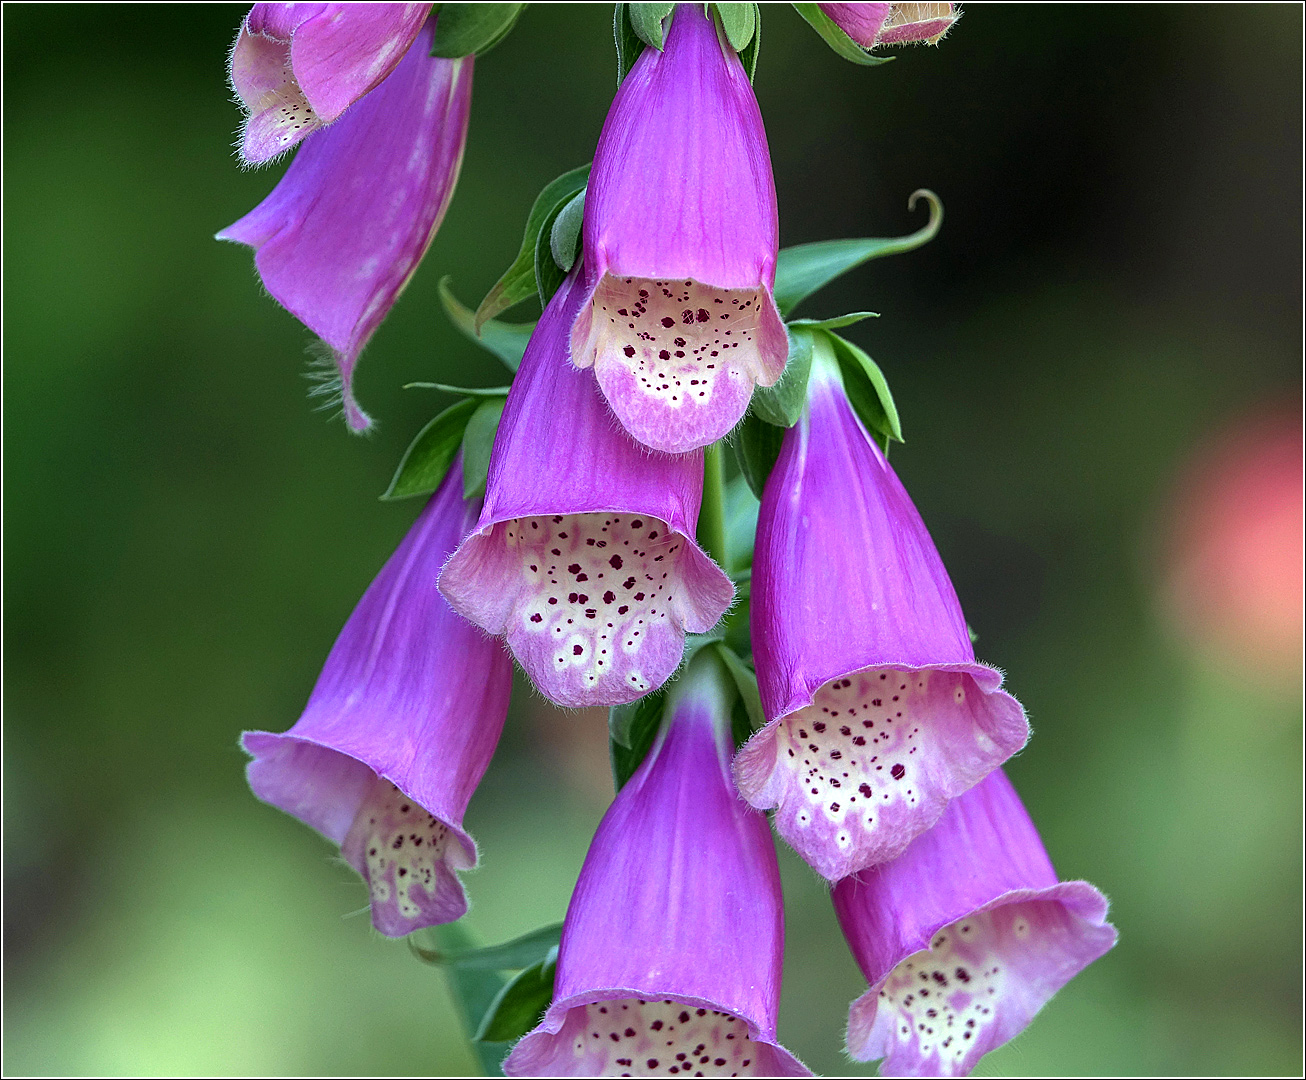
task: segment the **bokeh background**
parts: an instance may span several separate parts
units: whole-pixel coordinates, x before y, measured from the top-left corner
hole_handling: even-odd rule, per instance
[[[1009,767],[1064,877],[1090,878],[1111,896],[1120,946],[1064,990],[1026,1034],[984,1062],[981,1074],[1301,1073],[1301,8],[1297,6],[974,6],[946,42],[868,71],[839,61],[786,6],[768,4],[757,86],[774,157],[784,243],[911,231],[907,194],[929,185],[947,205],[940,238],[917,253],[868,265],[803,305],[809,316],[872,307],[883,317],[850,331],[887,372],[909,440],[893,456],[952,572],[983,658],[1004,668],[1034,721],[1034,740]],[[545,181],[590,157],[614,84],[610,6],[536,6],[478,67],[471,130],[459,192],[425,263],[359,365],[358,397],[381,422],[376,436],[358,440],[306,399],[307,332],[261,292],[247,250],[210,239],[272,188],[280,169],[241,173],[230,152],[238,115],[225,83],[224,60],[243,9],[234,5],[93,7],[4,5],[4,1065],[7,1073],[462,1073],[474,1068],[440,973],[369,930],[363,886],[319,837],[248,795],[236,736],[242,728],[283,729],[295,720],[335,634],[419,507],[377,500],[409,439],[445,401],[401,386],[414,378],[494,385],[503,373],[445,323],[435,293],[443,273],[474,304],[515,254],[528,205]],[[500,751],[468,814],[484,863],[468,880],[475,933],[498,941],[560,917],[610,790],[600,715],[558,713],[520,685]],[[784,852],[789,928],[781,1038],[823,1073],[870,1073],[841,1055],[846,1004],[863,988],[816,876]]]

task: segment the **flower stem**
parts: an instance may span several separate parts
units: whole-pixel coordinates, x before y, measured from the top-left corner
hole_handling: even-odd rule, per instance
[[[718,441],[707,447],[704,460],[704,480],[703,495],[697,529],[697,540],[707,555],[721,566],[726,566],[725,522],[724,517],[724,464],[722,442]]]

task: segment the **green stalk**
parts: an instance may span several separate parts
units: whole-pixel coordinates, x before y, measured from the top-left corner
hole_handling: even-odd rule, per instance
[[[726,566],[725,522],[724,517],[724,467],[723,444],[719,441],[707,447],[704,462],[705,469],[703,495],[696,536],[698,542],[708,556],[721,566]]]

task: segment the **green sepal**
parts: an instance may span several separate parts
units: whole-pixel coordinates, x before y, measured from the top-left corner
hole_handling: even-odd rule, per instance
[[[807,385],[811,367],[813,342],[810,333],[800,328],[796,330],[791,327],[789,331],[789,352],[784,370],[779,380],[771,387],[758,387],[754,392],[751,403],[753,413],[767,423],[784,428],[792,426],[800,417],[806,397]]]
[[[535,283],[541,307],[545,307],[565,279],[566,273],[574,263],[577,245],[579,241],[583,216],[584,194],[583,190],[556,206],[544,220],[536,240],[534,259]],[[557,254],[566,246],[570,247],[571,257],[567,266],[563,268]],[[575,231],[567,236],[573,225]],[[560,227],[565,217],[567,221]]]
[[[404,384],[403,389],[431,389],[460,396],[475,397],[506,397],[511,386],[503,386],[483,388],[471,388],[431,382],[413,382]]]
[[[483,55],[500,42],[513,28],[519,16],[527,5],[523,3],[442,3],[439,8],[431,51],[431,56],[454,59],[470,55]]]
[[[735,430],[732,442],[737,461],[748,485],[757,498],[761,499],[765,483],[778,458],[784,435],[784,430],[749,413]]]
[[[496,972],[470,967],[450,966],[446,971],[455,1005],[468,1038],[485,1074],[489,1076],[503,1076],[501,1064],[512,1046],[507,1040],[500,1042],[476,1042],[475,1037],[483,1018],[506,984],[508,979]],[[474,940],[461,924],[456,922],[431,928],[433,937],[439,950],[451,952],[474,950]]]
[[[929,205],[929,221],[919,230],[904,237],[845,239],[810,243],[782,249],[778,255],[773,295],[781,314],[786,315],[803,300],[844,273],[872,259],[910,251],[930,241],[938,233],[943,217],[943,206],[937,195],[926,189],[919,189],[912,194],[908,203],[909,212],[914,209],[918,199],[925,198]]]
[[[536,199],[529,213],[521,247],[513,263],[485,296],[475,313],[475,325],[478,331],[487,320],[538,293],[537,274],[537,253],[539,238],[542,232],[547,236],[558,212],[585,188],[591,166],[587,164],[563,174],[545,186]]]
[[[548,950],[544,958],[521,971],[502,988],[486,1011],[474,1038],[476,1042],[499,1043],[514,1041],[527,1033],[538,1024],[552,999],[558,949],[554,946]]]
[[[851,39],[837,24],[824,13],[816,3],[792,3],[793,7],[798,13],[826,42],[837,55],[854,63],[865,66],[874,66],[893,60],[893,56],[874,56]]]
[[[967,632],[972,646],[978,642],[978,635],[974,629],[967,623]]]
[[[823,329],[830,330],[843,328],[871,318],[878,318],[880,313],[868,311],[861,311],[821,320],[811,319],[799,319],[791,320],[787,325],[791,327],[804,327],[810,329]]]
[[[493,354],[511,371],[515,373],[520,364],[527,344],[534,329],[535,323],[508,323],[495,320],[486,320],[478,327],[472,312],[458,301],[449,287],[450,278],[446,276],[440,281],[439,290],[442,305],[452,324],[470,340]]]
[[[493,444],[506,399],[501,397],[482,399],[467,422],[462,442],[463,454],[464,498],[478,497],[484,493]]]
[[[558,214],[550,231],[550,249],[554,262],[565,272],[569,272],[574,265],[580,249],[586,191],[582,190],[567,203]]]
[[[674,12],[675,3],[659,3],[632,3],[626,5],[630,27],[635,36],[645,44],[651,46],[659,51],[663,50],[666,35],[671,23],[663,21]]]
[[[729,44],[737,53],[741,53],[752,40],[758,20],[757,6],[753,3],[731,3],[713,3],[723,32]]]
[[[756,4],[752,4],[756,11],[754,31],[750,40],[745,48],[739,51],[740,60],[751,84],[754,80],[760,49],[761,25],[761,8]]]
[[[615,791],[620,791],[642,763],[652,745],[660,726],[665,699],[665,688],[646,695],[634,702],[612,707],[609,712],[609,748]]]
[[[899,416],[886,379],[877,364],[859,347],[833,333],[823,331],[831,343],[840,368],[847,397],[864,424],[873,435],[878,435],[887,454],[889,441],[904,442]]]
[[[616,3],[614,13],[614,40],[617,56],[617,82],[618,88],[645,47],[645,43],[634,30],[631,20],[629,9],[630,5],[625,3]]]
[[[444,479],[462,442],[469,421],[479,404],[476,399],[466,398],[445,409],[429,422],[410,443],[385,493],[380,497],[384,500],[396,500],[429,493],[438,488]]]
[[[480,947],[471,947],[466,945],[442,946],[436,949],[426,949],[417,944],[412,935],[407,938],[410,949],[418,958],[429,964],[459,968],[470,971],[497,971],[526,968],[543,960],[551,948],[558,947],[562,929],[562,923],[554,923],[543,927],[499,945]]]
[[[743,705],[748,722],[749,734],[765,725],[766,721],[760,698],[756,675],[750,666],[731,648],[724,643],[719,643],[715,646],[733,681]]]

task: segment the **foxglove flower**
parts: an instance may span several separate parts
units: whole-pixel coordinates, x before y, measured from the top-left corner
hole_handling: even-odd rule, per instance
[[[476,865],[476,847],[462,826],[465,809],[492,756],[504,722],[511,685],[511,661],[501,647],[454,613],[435,588],[438,569],[475,519],[475,509],[461,498],[461,469],[456,465],[362,598],[337,639],[300,720],[286,733],[246,732],[242,746],[253,756],[247,775],[255,796],[294,815],[340,846],[343,858],[366,879],[370,889],[373,925],[384,934],[396,937],[428,925],[453,921],[466,912],[467,900],[454,871]]]
[[[617,796],[596,833],[569,906],[558,954],[553,1000],[538,1027],[520,1041],[503,1065],[508,1076],[719,1075],[800,1076],[812,1075],[775,1040],[783,951],[783,907],[776,854],[765,817],[737,799],[727,770],[732,743],[720,661],[704,649],[669,694],[663,727],[644,762]]]
[[[571,335],[573,363],[593,368],[600,388],[621,423],[639,442],[675,454],[710,444],[729,432],[746,411],[754,384],[773,385],[783,371],[788,350],[786,332],[772,297],[778,246],[776,198],[764,128],[749,79],[734,51],[721,39],[700,4],[681,4],[675,9],[664,50],[646,49],[624,80],[611,107],[598,144],[586,196],[583,227],[585,259],[593,275]]]
[[[372,424],[355,400],[351,381],[358,356],[409,280],[435,234],[454,191],[466,137],[471,95],[472,57],[450,60],[429,56],[435,21],[429,18],[391,74],[329,126],[308,135],[277,187],[258,207],[217,235],[255,248],[255,264],[267,291],[330,347],[340,383],[340,394],[347,424],[358,432]],[[369,23],[376,6],[343,5],[339,26]],[[342,78],[346,87],[357,89],[356,67],[342,46]],[[331,18],[324,13],[301,24],[288,46],[293,61],[296,45],[319,20]],[[375,64],[389,63],[390,48],[376,54]]]
[[[230,58],[230,81],[247,113],[239,145],[241,158],[249,164],[262,164],[290,148],[313,131],[338,119],[349,106],[373,89],[394,70],[420,32],[433,4],[373,4],[255,3],[242,24]]]
[[[724,573],[693,541],[702,494],[702,452],[676,456],[652,455],[616,425],[590,378],[567,362],[567,333],[583,295],[579,266],[550,301],[532,336],[505,405],[491,459],[484,508],[474,533],[463,542],[443,571],[439,585],[455,609],[492,634],[503,634],[516,657],[542,693],[563,706],[611,705],[631,701],[661,684],[680,663],[685,633],[710,630],[729,606],[734,590]]]
[[[735,773],[741,794],[757,808],[776,808],[776,828],[806,861],[831,881],[892,858],[938,819],[948,801],[973,785],[1025,744],[1029,729],[1019,702],[1000,690],[1001,673],[977,662],[958,600],[925,527],[894,472],[851,409],[828,339],[817,334],[805,413],[788,433],[763,493],[753,568],[751,622],[755,661],[767,723],[737,755]]]
[[[934,44],[945,35],[959,16],[957,5],[949,3],[872,3],[822,3],[818,7],[855,42],[867,50],[877,45],[922,42]]]
[[[870,987],[849,1009],[847,1052],[860,1062],[884,1058],[883,1073],[904,1076],[959,1076],[968,1073],[982,1056],[1019,1034],[1057,990],[1116,943],[1116,931],[1106,920],[1107,900],[1084,881],[1060,883],[1033,824],[1001,769],[952,802],[938,823],[894,861],[840,881],[833,893],[833,902],[846,938]]]

